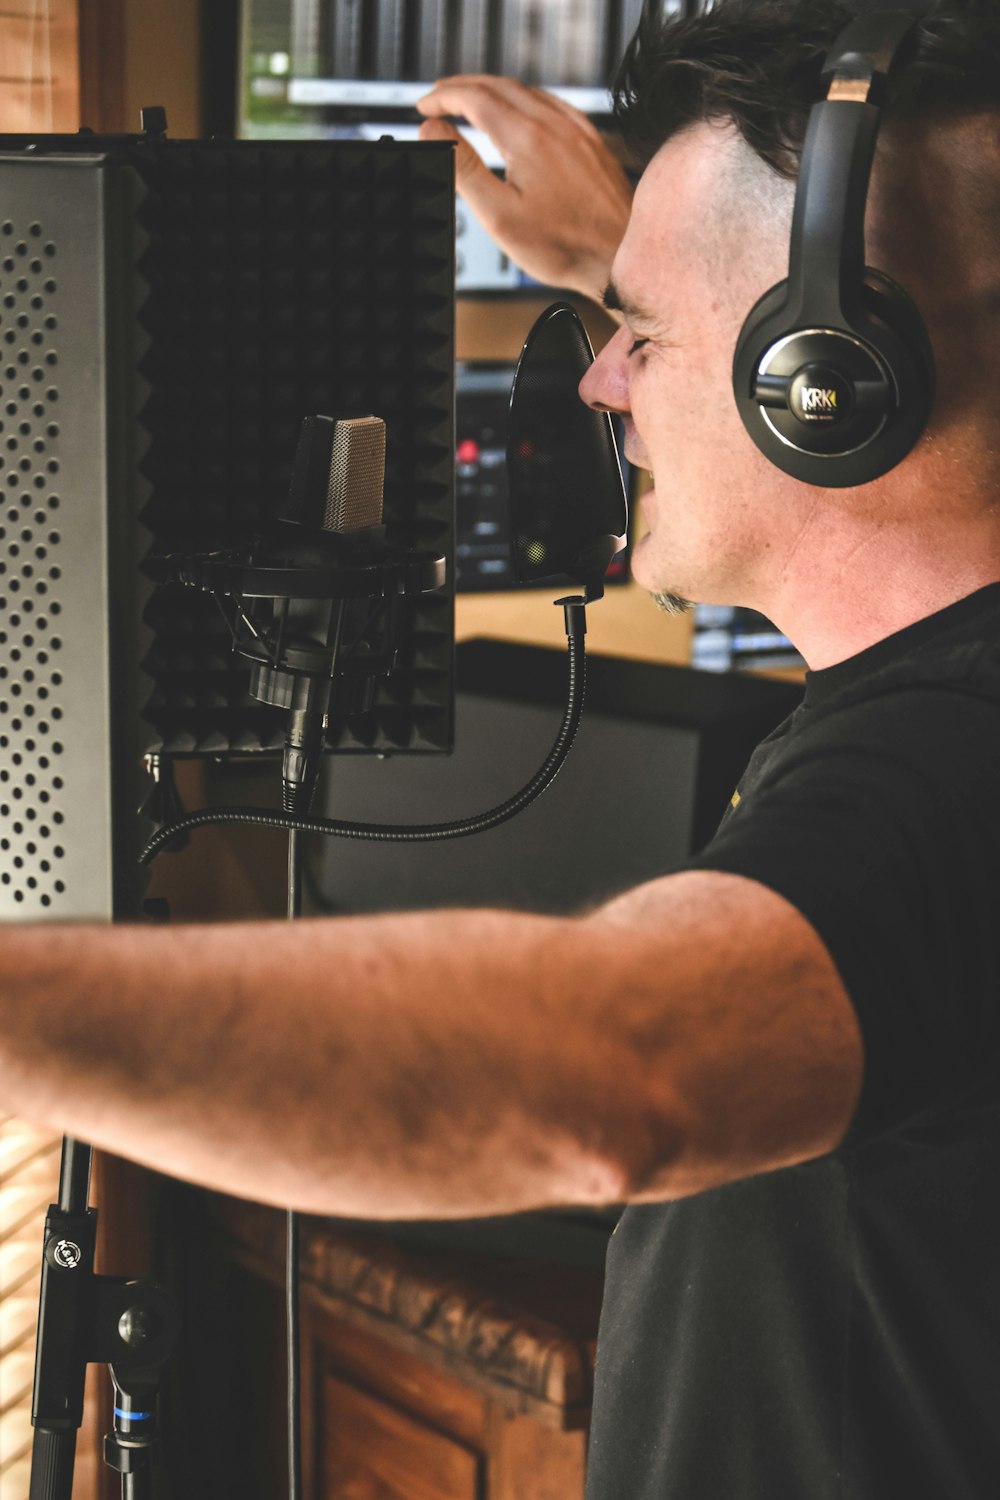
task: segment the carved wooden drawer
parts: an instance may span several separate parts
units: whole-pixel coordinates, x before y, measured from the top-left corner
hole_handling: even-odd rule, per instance
[[[312,1500],[582,1500],[586,1442],[601,1277],[597,1272],[543,1262],[412,1248],[307,1219],[302,1230],[303,1312],[303,1414],[306,1493]],[[223,1200],[220,1214],[227,1254],[271,1302],[274,1328],[279,1327],[283,1219],[277,1213]]]

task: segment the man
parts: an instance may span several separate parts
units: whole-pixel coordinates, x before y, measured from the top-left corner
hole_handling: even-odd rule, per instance
[[[654,491],[642,504],[651,531],[635,550],[635,576],[657,594],[751,605],[773,618],[811,663],[805,708],[757,752],[719,837],[694,866],[747,876],[786,896],[823,939],[859,1018],[866,1074],[850,1129],[826,1158],[711,1190],[707,1171],[681,1203],[629,1208],[611,1244],[588,1477],[591,1496],[969,1497],[996,1494],[1000,1470],[995,1408],[1000,1392],[997,1171],[1000,1156],[999,823],[989,804],[1000,726],[1000,573],[996,414],[1000,129],[995,6],[940,6],[924,30],[916,59],[894,80],[870,198],[866,256],[916,297],[934,342],[939,388],[928,432],[899,469],[858,490],[818,490],[770,468],[745,437],[730,390],[733,350],[749,307],[785,273],[796,163],[821,56],[850,15],[842,6],[725,4],[639,50],[620,84],[625,132],[648,160],[604,297],[625,322],[583,382],[583,397],[623,415],[628,457],[653,471]],[[582,292],[593,287],[620,183],[610,163],[591,175],[599,208],[590,241],[574,262],[539,232],[539,136],[558,125],[555,107],[498,80],[445,80],[424,103],[428,135],[455,133],[437,116],[463,114],[509,148],[508,182],[489,181],[465,144],[457,148],[461,189],[511,251],[544,277],[560,273]],[[784,1030],[789,1013],[757,1001],[758,964],[732,981],[763,1032]],[[708,993],[693,1024],[734,1062],[734,1036]],[[713,1121],[699,1117],[695,1137],[742,1128],[744,1073]],[[550,193],[589,202],[564,169]],[[806,1076],[771,1078],[784,1101]],[[649,925],[671,919],[649,890]],[[816,1033],[814,1061],[824,1069],[832,1056]],[[821,1007],[831,1021],[839,1005],[827,989]]]
[[[925,436],[899,467],[863,489],[818,490],[773,470],[747,439],[733,405],[729,371],[740,322],[754,299],[785,272],[796,153],[823,54],[851,13],[842,5],[726,2],[709,16],[644,36],[624,81],[649,159],[618,250],[628,189],[581,117],[512,84],[447,80],[423,107],[481,122],[507,151],[509,182],[494,184],[460,147],[462,190],[530,266],[562,264],[561,280],[605,294],[625,322],[583,383],[584,398],[624,415],[629,455],[655,477],[634,573],[670,606],[687,597],[747,604],[768,613],[798,644],[813,667],[805,707],[758,751],[720,836],[689,870],[650,883],[579,919],[460,912],[185,930],[7,928],[0,943],[0,1097],[7,1108],[195,1181],[305,1210],[377,1217],[461,1215],[626,1200],[631,1204],[612,1242],[588,1484],[592,1499],[988,1496],[999,1472],[1000,1306],[996,1164],[1000,1145],[1000,1012],[997,1005],[1000,830],[992,783],[1000,720],[1000,485],[994,473],[998,284],[994,246],[1000,196],[1000,31],[992,7],[955,1],[926,24],[879,148],[868,258],[900,278],[920,305],[935,345],[940,392]],[[558,227],[560,208],[584,190],[571,165],[582,156],[589,200],[568,239]]]

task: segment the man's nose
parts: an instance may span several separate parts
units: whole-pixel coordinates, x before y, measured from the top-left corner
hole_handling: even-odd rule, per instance
[[[621,327],[615,334],[590,366],[579,383],[578,392],[583,402],[594,409],[624,414],[628,413],[627,351],[632,337],[627,328]]]

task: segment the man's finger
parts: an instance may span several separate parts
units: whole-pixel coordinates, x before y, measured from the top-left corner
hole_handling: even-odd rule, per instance
[[[546,111],[546,101],[540,92],[511,79],[469,75],[439,81],[430,93],[416,102],[416,108],[425,115],[462,117],[475,127],[482,130],[501,147],[505,137],[521,123],[543,117]]]
[[[575,106],[553,93],[543,91],[546,104],[554,107],[564,116],[573,120],[580,129],[593,136],[599,136],[600,132],[589,117]]]
[[[424,121],[420,128],[420,138],[424,140],[448,140],[456,142],[455,167],[457,188],[479,219],[486,224],[493,221],[502,210],[505,195],[513,191],[509,186],[496,178],[469,143],[451,123],[433,118]]]

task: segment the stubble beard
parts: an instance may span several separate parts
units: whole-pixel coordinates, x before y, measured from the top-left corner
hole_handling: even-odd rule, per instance
[[[655,603],[662,612],[670,616],[682,615],[691,611],[694,607],[694,603],[683,596],[672,592],[653,592],[651,596]]]

